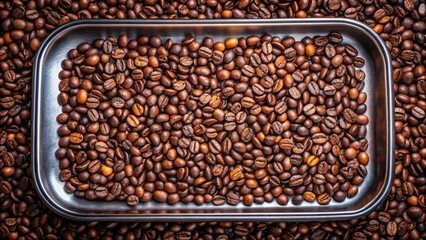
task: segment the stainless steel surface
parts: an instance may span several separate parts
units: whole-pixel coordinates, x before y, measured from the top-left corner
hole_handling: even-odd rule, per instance
[[[33,175],[37,191],[45,203],[55,212],[66,217],[78,220],[169,221],[251,220],[256,221],[306,221],[348,219],[362,216],[372,211],[386,196],[393,180],[394,153],[393,86],[390,57],[382,41],[370,28],[356,21],[336,18],[338,19],[300,19],[228,21],[154,21],[132,20],[88,20],[73,22],[61,27],[48,36],[41,46],[34,62],[32,135],[33,143]],[[106,202],[84,200],[64,191],[64,183],[58,180],[59,166],[54,154],[58,146],[58,137],[56,131],[59,126],[55,118],[62,110],[57,102],[58,88],[58,73],[61,69],[61,61],[65,58],[68,51],[82,42],[126,33],[132,38],[142,34],[149,35],[157,35],[179,41],[191,33],[199,40],[206,36],[211,36],[216,40],[223,40],[231,36],[238,37],[268,33],[282,37],[292,36],[299,40],[305,36],[325,35],[332,31],[339,31],[344,37],[344,43],[353,44],[359,51],[360,56],[365,57],[366,63],[363,69],[366,73],[365,90],[368,95],[367,101],[369,118],[368,133],[370,162],[367,168],[369,172],[357,195],[340,203],[333,201],[328,205],[322,206],[316,203],[305,203],[296,207],[290,203],[285,207],[274,203],[255,204],[249,207],[240,204],[236,206],[204,204],[199,206],[194,204],[177,204],[173,206],[154,202],[142,203],[132,208],[122,201]]]

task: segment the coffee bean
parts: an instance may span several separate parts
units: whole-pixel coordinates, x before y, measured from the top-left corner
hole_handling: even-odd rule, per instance
[[[416,106],[413,108],[412,108],[411,112],[413,116],[419,119],[423,119],[425,116],[425,111],[422,109]]]
[[[98,111],[94,109],[89,109],[87,113],[88,117],[91,120],[89,121],[96,122],[99,120],[100,116]]]
[[[255,71],[256,75],[262,78],[262,77],[266,76],[267,73],[268,75],[268,67],[264,64],[259,65],[258,67],[256,67]]]
[[[308,89],[311,94],[317,96],[320,92],[319,86],[314,82],[310,82],[308,85]]]
[[[153,197],[155,200],[161,203],[163,203],[167,201],[168,194],[164,191],[160,190],[158,190],[154,192]]]
[[[333,199],[338,202],[342,202],[344,201],[346,197],[346,193],[342,191],[338,191],[333,195]]]
[[[241,71],[244,75],[248,77],[252,77],[255,73],[255,72],[254,68],[249,65],[244,65],[241,70]]]
[[[257,157],[255,161],[255,166],[259,168],[265,168],[267,165],[267,160],[263,157]]]
[[[212,170],[213,176],[221,176],[224,170],[224,166],[222,165],[215,165]]]
[[[328,85],[324,88],[323,92],[324,90],[325,95],[329,96],[333,96],[336,92],[336,88],[332,85]]]
[[[216,95],[215,95],[211,97],[209,103],[210,107],[215,108],[219,107],[220,103],[221,103],[221,99],[220,96]]]
[[[306,161],[308,165],[312,167],[313,166],[317,165],[319,161],[319,158],[313,155],[312,155],[308,157]]]
[[[112,174],[113,173],[113,169],[110,167],[106,165],[104,165],[101,167],[101,171],[103,175],[108,176]]]
[[[295,187],[299,186],[303,184],[303,177],[300,175],[295,175],[291,177],[290,180],[289,186],[291,187]]]
[[[238,39],[234,38],[228,38],[227,40],[226,38],[225,45],[225,46],[227,49],[231,48],[235,48],[238,44]]]
[[[325,134],[321,133],[317,133],[313,135],[312,136],[312,141],[316,144],[323,144],[327,142],[327,136]]]
[[[263,95],[265,92],[265,90],[262,85],[258,84],[254,84],[252,88],[253,88],[253,92],[257,95]]]
[[[412,206],[424,207],[424,190],[422,181],[423,149],[421,125],[423,117],[417,118],[414,106],[424,110],[423,52],[426,9],[425,2],[412,0],[375,2],[371,0],[342,2],[325,0],[323,4],[303,0],[293,3],[254,3],[248,0],[221,2],[210,0],[200,2],[188,1],[176,4],[147,0],[140,3],[109,1],[105,4],[83,0],[76,3],[66,0],[49,2],[38,0],[34,1],[16,1],[0,9],[0,17],[4,32],[0,38],[0,57],[4,83],[0,82],[2,98],[12,97],[13,105],[4,108],[0,100],[0,126],[0,152],[7,148],[15,159],[14,174],[5,181],[13,185],[13,192],[0,196],[5,210],[0,227],[0,236],[4,238],[52,239],[95,238],[168,238],[265,238],[360,239],[421,239],[426,238],[422,217],[415,219],[407,211]],[[31,80],[28,76],[34,54],[43,40],[56,27],[79,18],[232,18],[338,17],[343,16],[363,22],[381,36],[391,55],[394,69],[396,108],[395,122],[397,141],[395,172],[395,186],[384,203],[364,220],[339,221],[335,223],[254,223],[166,224],[122,224],[89,222],[76,226],[58,216],[50,216],[33,195],[29,185],[18,183],[27,179],[26,159],[28,141],[18,136],[18,132],[25,136],[30,124],[29,102],[25,97]],[[356,69],[363,65],[356,49],[345,42],[340,34],[335,33],[325,36],[300,38],[300,42],[292,37],[281,38],[269,35],[240,38],[236,35],[231,44],[235,59],[225,66],[223,61],[226,47],[224,42],[215,43],[212,37],[199,42],[192,36],[180,44],[145,35],[131,40],[126,35],[97,40],[82,45],[66,54],[69,61],[59,76],[65,78],[59,89],[64,92],[58,101],[68,115],[60,119],[60,135],[63,152],[59,154],[62,170],[66,170],[69,164],[81,149],[88,152],[90,162],[95,159],[106,160],[104,154],[94,155],[94,140],[106,142],[111,149],[106,155],[111,156],[113,149],[123,143],[134,145],[133,149],[151,148],[149,134],[156,132],[167,150],[169,142],[189,165],[193,164],[189,159],[197,159],[197,163],[204,162],[203,156],[208,150],[208,139],[200,135],[200,154],[191,157],[173,142],[185,136],[182,125],[187,125],[195,121],[206,122],[206,128],[216,128],[220,145],[224,137],[223,122],[211,122],[209,104],[199,105],[199,90],[222,97],[216,108],[229,112],[228,107],[243,97],[251,97],[262,110],[253,117],[250,109],[231,110],[235,114],[243,110],[247,115],[227,137],[232,142],[241,141],[241,129],[248,129],[248,163],[244,164],[238,155],[231,155],[230,149],[226,158],[218,154],[218,164],[253,166],[256,157],[263,156],[270,162],[286,160],[264,143],[269,135],[292,139],[297,145],[315,133],[324,132],[332,145],[338,145],[343,153],[350,145],[358,151],[358,161],[363,150],[356,141],[364,140],[358,116],[343,116],[342,112],[346,107],[363,116],[365,109],[351,89],[361,91],[366,74]],[[124,175],[122,184],[131,186],[121,196],[108,194],[104,200],[126,201],[129,196],[135,195],[142,202],[151,201],[154,190],[165,185],[163,172],[172,177],[177,168],[150,170],[156,161],[144,157],[148,179],[153,179],[153,172],[160,177],[153,182],[146,179],[143,186],[153,191],[131,193],[137,180]],[[224,82],[219,84],[216,77],[201,78],[190,69],[178,64],[180,57],[190,57],[196,65],[208,66],[212,75],[225,68],[230,72],[232,81],[242,82],[246,89],[225,94],[224,87],[238,88],[232,83]],[[215,196],[225,197],[229,190],[225,187],[202,192],[198,195],[188,191],[168,195],[166,202],[173,204],[179,202],[211,202]],[[262,63],[268,65],[268,74],[262,78],[271,77],[275,83],[269,88],[254,74],[248,81],[240,68],[247,64],[255,69]],[[262,191],[269,188],[259,182],[261,190],[245,194],[240,184],[232,190],[240,192],[244,204],[262,203],[271,197]],[[325,157],[334,165],[345,164],[345,159],[339,159],[326,143],[322,145],[313,144],[302,160],[312,154],[321,159],[329,153],[337,159]],[[296,203],[303,201],[303,194],[290,192],[288,187],[274,193],[278,204],[286,205],[290,197],[295,194]],[[91,108],[84,103],[77,107],[76,93],[82,89],[99,100],[98,106]],[[381,212],[388,212],[397,226],[397,234],[387,232],[387,224],[375,220]],[[125,106],[116,112],[110,104],[113,97],[125,98],[117,91],[128,90],[130,94]],[[64,188],[80,197],[97,198],[94,188],[83,192],[67,181]],[[103,133],[91,133],[89,123],[111,125],[108,138],[119,143],[108,142]],[[175,79],[188,81],[188,87],[178,96],[172,85]],[[124,122],[129,114],[136,115],[142,124],[133,130]],[[162,107],[159,101],[147,101],[148,95],[165,95],[171,102]],[[326,85],[333,85],[337,92],[329,97],[335,101],[325,100],[323,90]],[[72,132],[82,133],[85,139],[79,144],[70,143],[69,137]],[[292,87],[297,87],[303,96],[297,101],[285,94]],[[283,77],[301,71],[307,74],[301,85],[297,80]],[[105,91],[101,84],[111,78],[118,84],[115,89]],[[265,95],[253,95],[252,84],[260,84],[266,90]],[[157,107],[159,114],[170,114],[169,121],[155,124]],[[308,104],[320,106],[314,114],[306,115],[302,108]],[[72,76],[93,81],[93,86],[88,87],[78,81],[68,80]],[[144,67],[163,68],[152,75],[157,82],[150,82],[151,69],[132,71]],[[276,134],[271,125],[275,120],[282,124],[283,132]],[[337,55],[343,55],[343,62],[336,68],[330,62]],[[139,116],[129,108],[136,103],[141,104],[143,111]],[[336,167],[324,166],[322,161],[314,169],[333,172]],[[139,57],[146,57],[146,65],[137,68],[134,61]],[[280,107],[265,99],[269,93],[275,95]],[[295,125],[308,129],[301,131],[309,135],[298,138]],[[117,47],[124,57],[114,60],[111,54]],[[250,56],[257,54],[261,62],[256,65],[250,61]],[[355,184],[348,188],[348,196],[359,191]],[[99,112],[95,120],[91,119],[87,108]],[[339,141],[331,140],[330,131],[339,132]],[[199,50],[204,47],[214,52],[203,56]],[[318,84],[318,91],[315,95],[308,86]],[[95,68],[86,63],[87,59],[98,61]],[[186,116],[184,120],[176,120],[172,115]],[[101,184],[111,190],[111,183],[106,181]],[[148,65],[148,57],[154,55],[151,62],[155,67]],[[318,79],[312,73],[320,72],[324,68]],[[337,111],[327,111],[332,104]],[[291,173],[289,169],[278,181]],[[269,44],[273,46],[271,53],[267,50]],[[159,77],[162,70],[167,78]],[[333,199],[340,190],[334,190]],[[243,94],[230,100],[237,93]],[[136,159],[130,152],[129,159]],[[190,99],[186,105],[182,99]],[[413,190],[413,196],[405,195]],[[88,184],[84,183],[81,189],[85,189]],[[338,122],[333,128],[333,119]],[[172,110],[168,104],[177,107]],[[356,170],[352,174],[362,174]]]
[[[4,98],[0,98],[0,106],[5,109],[9,109],[12,108],[15,104],[14,99],[11,97],[2,97]]]
[[[224,196],[220,195],[217,195],[213,197],[212,203],[215,205],[223,205],[227,200]]]
[[[0,184],[0,191],[6,194],[9,194],[13,189],[10,183],[6,181],[1,181]]]
[[[236,205],[238,204],[240,200],[238,194],[231,192],[226,195],[226,202],[231,205]]]
[[[255,103],[254,99],[253,99],[249,97],[243,97],[241,101],[241,106],[245,108],[249,108],[253,107]]]
[[[145,56],[139,56],[135,58],[134,61],[134,65],[137,67],[146,67],[148,64],[148,58]]]
[[[328,204],[331,200],[331,198],[329,194],[328,193],[324,193],[320,195],[319,195],[317,199],[318,203],[322,205]]]
[[[312,104],[308,104],[303,107],[303,112],[307,115],[309,116],[310,115],[314,114],[316,110],[315,106]]]
[[[326,180],[324,176],[325,175],[319,174],[315,174],[313,178],[313,182],[318,185],[324,184]]]
[[[132,127],[137,127],[140,123],[137,117],[133,115],[129,115],[127,118],[127,123]]]
[[[296,100],[301,98],[301,94],[299,90],[295,87],[293,87],[289,89],[289,94],[292,98],[296,99]]]
[[[408,213],[411,217],[416,218],[416,219],[421,217],[423,215],[423,211],[418,207],[413,206],[409,208],[408,209]]]
[[[70,142],[76,144],[78,144],[82,142],[83,140],[83,135],[81,133],[75,132],[73,133],[71,133],[71,135],[69,137]]]
[[[125,102],[122,98],[118,97],[115,97],[111,99],[111,105],[115,108],[123,108],[125,104]]]
[[[198,53],[201,57],[208,58],[212,56],[212,50],[210,48],[203,46],[198,49]]]
[[[127,204],[130,206],[136,206],[139,202],[139,198],[135,195],[131,195],[127,197]],[[154,195],[155,197],[155,194]]]
[[[390,221],[391,217],[388,213],[384,212],[380,212],[379,214],[378,212],[378,219],[380,222],[387,223]]]
[[[386,228],[386,233],[390,236],[395,236],[397,233],[397,224],[393,221],[391,221],[387,223]]]
[[[85,103],[86,106],[91,109],[94,109],[98,107],[100,103],[99,99],[93,97],[89,97],[89,99],[88,97]]]
[[[107,196],[108,192],[108,191],[106,187],[98,187],[95,189],[95,193],[97,197],[102,198]]]
[[[343,38],[341,34],[337,32],[331,32],[328,37],[330,41],[330,42],[334,43],[338,43],[342,42]]]
[[[308,192],[308,191],[304,193],[303,196],[304,200],[308,201],[309,202],[314,202],[316,198],[315,194],[312,192]]]
[[[2,162],[3,160],[4,165],[10,167],[14,166],[16,162],[15,159],[14,155],[10,152],[4,152],[1,157]]]
[[[108,149],[108,147],[106,143],[104,142],[97,142],[95,145],[95,149],[99,152],[106,152]]]

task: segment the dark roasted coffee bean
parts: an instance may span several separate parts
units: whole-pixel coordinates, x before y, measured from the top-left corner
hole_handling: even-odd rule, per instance
[[[252,77],[255,73],[255,72],[254,68],[249,65],[244,65],[242,68],[241,72],[248,77]]]
[[[378,215],[378,219],[380,222],[387,223],[390,221],[391,217],[388,213],[384,212],[380,212]]]
[[[334,32],[330,33],[328,37],[330,42],[334,43],[338,43],[342,42],[343,39],[341,34],[337,32]]]
[[[314,193],[312,192],[305,192],[303,195],[304,200],[309,201],[307,202],[311,202],[315,201],[316,197]]]
[[[98,187],[95,189],[95,193],[97,197],[102,198],[107,196],[108,192],[107,188],[103,187]]]
[[[0,98],[0,106],[5,109],[8,109],[13,107],[15,103],[12,97],[2,97],[4,98]]]
[[[425,111],[422,109],[416,106],[413,108],[412,108],[411,112],[413,116],[419,119],[423,119],[425,116]]]
[[[390,236],[392,237],[396,235],[397,233],[397,224],[393,221],[391,221],[387,223],[386,228],[386,233]]]
[[[0,184],[0,191],[3,193],[7,194],[11,192],[13,190],[11,184],[9,182],[5,181],[1,181]]]

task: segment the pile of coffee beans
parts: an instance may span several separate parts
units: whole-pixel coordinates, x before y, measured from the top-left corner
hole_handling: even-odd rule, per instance
[[[56,120],[62,125],[58,130],[60,147],[56,152],[60,167],[60,180],[66,181],[65,190],[85,199],[124,200],[131,206],[153,200],[163,203],[191,202],[235,205],[241,202],[246,205],[276,200],[279,204],[288,204],[290,195],[293,204],[298,205],[304,201],[328,204],[333,198],[337,203],[355,195],[367,172],[365,165],[369,162],[367,132],[368,118],[365,114],[367,94],[363,92],[365,73],[358,68],[363,66],[365,61],[352,46],[344,44],[342,36],[335,31],[326,36],[306,37],[297,42],[292,36],[282,38],[270,35],[229,38],[222,42],[207,36],[200,41],[191,35],[178,43],[155,36],[140,36],[133,40],[124,35],[82,43],[68,52],[68,58],[62,62],[63,69],[60,73],[58,102],[63,108]]]
[[[154,238],[175,239],[372,239],[426,239],[426,177],[426,150],[424,129],[425,119],[418,107],[425,112],[426,82],[426,3],[421,0],[298,0],[294,1],[284,0],[198,0],[139,0],[78,0],[0,0],[0,239],[150,239]],[[156,223],[78,222],[62,218],[46,208],[37,195],[32,183],[31,166],[31,112],[32,60],[42,41],[54,29],[68,22],[80,19],[115,18],[141,19],[154,18],[164,19],[213,18],[292,18],[298,17],[342,17],[354,19],[368,25],[384,40],[392,58],[394,80],[396,115],[395,123],[397,144],[394,182],[387,199],[369,215],[347,221],[270,223],[244,222]]]

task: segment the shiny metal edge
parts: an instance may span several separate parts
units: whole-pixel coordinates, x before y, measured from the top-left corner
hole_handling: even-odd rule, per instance
[[[395,132],[394,125],[394,100],[391,58],[382,39],[371,29],[367,26],[357,21],[351,19],[337,18],[313,18],[309,19],[286,19],[254,20],[250,19],[246,20],[132,20],[108,20],[104,19],[80,20],[68,23],[54,30],[43,42],[34,59],[33,71],[32,132],[32,169],[34,180],[36,190],[43,202],[52,210],[56,213],[65,217],[75,220],[86,220],[105,221],[109,220],[134,221],[212,221],[216,220],[261,221],[314,221],[337,220],[356,218],[363,216],[373,211],[387,196],[391,188],[394,176],[394,171],[393,167],[395,162],[394,152],[395,148],[394,136]],[[292,215],[272,212],[267,214],[250,213],[188,214],[184,215],[168,214],[161,214],[145,216],[126,216],[104,215],[88,216],[81,213],[70,211],[63,208],[49,197],[40,181],[41,177],[38,163],[39,153],[37,150],[42,143],[39,142],[40,116],[38,113],[40,108],[39,84],[37,84],[41,76],[41,72],[36,70],[40,67],[40,61],[43,57],[52,40],[68,28],[89,24],[100,24],[98,23],[115,25],[126,24],[152,24],[161,25],[165,24],[189,26],[193,24],[220,25],[235,25],[248,26],[252,25],[303,24],[315,24],[328,23],[345,24],[351,27],[365,32],[372,37],[379,48],[385,60],[386,87],[385,92],[387,101],[385,106],[387,115],[386,120],[388,139],[388,148],[386,152],[387,166],[385,183],[376,196],[370,203],[361,208],[356,211],[332,213],[331,214],[323,213],[315,215],[315,213],[298,213]]]

